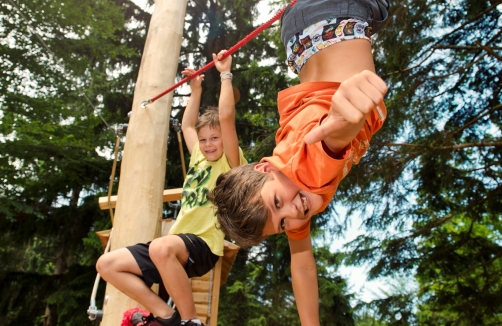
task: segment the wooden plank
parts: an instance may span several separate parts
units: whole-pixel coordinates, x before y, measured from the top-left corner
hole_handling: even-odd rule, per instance
[[[210,272],[206,273],[206,274],[202,276],[190,278],[193,280],[200,280],[209,281],[210,279]]]
[[[168,202],[172,201],[181,200],[182,188],[175,188],[173,189],[168,189],[164,190],[163,195],[163,202]]]
[[[103,247],[104,250],[109,240],[109,237],[111,230],[105,230],[101,231],[97,231],[96,233]],[[174,223],[174,219],[163,219],[162,222],[162,231],[161,236],[164,236],[168,234],[169,230]],[[209,279],[209,276],[207,276],[207,279]]]
[[[103,247],[103,249],[105,249],[108,243],[111,230],[105,230],[101,231],[97,231],[96,233]]]
[[[225,285],[226,281],[236,257],[240,247],[232,243],[225,240],[224,245],[224,253],[222,266],[221,277],[221,285]]]
[[[209,301],[209,293],[207,292],[193,292],[193,294],[194,302],[198,304],[207,304]]]
[[[169,235],[167,234],[174,223],[176,221],[170,218],[169,218],[167,219],[163,219],[162,222],[162,227],[161,236]]]
[[[211,294],[212,295],[211,300],[211,305],[210,312],[209,316],[210,322],[208,326],[217,326],[218,312],[219,299],[221,280],[222,264],[223,258],[222,260],[221,256],[213,270],[213,282]]]
[[[206,304],[195,304],[196,312],[198,317],[202,320],[202,319],[207,317],[208,315],[208,305]]]
[[[163,202],[167,202],[179,200],[181,199],[182,188],[176,188],[172,189],[168,189],[163,191]],[[110,204],[108,201],[108,197],[106,196],[104,197],[99,197],[99,206],[101,210],[105,210],[111,208],[116,208],[117,196],[111,196],[110,199]]]
[[[210,288],[210,283],[209,281],[205,281],[193,280],[192,278],[192,292],[208,292]]]

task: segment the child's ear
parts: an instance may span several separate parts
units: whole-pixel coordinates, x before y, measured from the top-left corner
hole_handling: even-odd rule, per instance
[[[257,171],[267,173],[269,173],[273,171],[278,171],[275,167],[268,162],[262,162],[255,165],[254,170]]]

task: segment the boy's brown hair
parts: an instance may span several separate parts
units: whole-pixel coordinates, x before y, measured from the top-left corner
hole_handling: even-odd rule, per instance
[[[206,196],[215,206],[215,214],[219,223],[219,228],[238,245],[243,248],[249,247],[258,244],[264,240],[263,232],[268,216],[268,211],[263,202],[261,195],[261,190],[265,182],[272,178],[270,174],[254,170],[257,163],[252,163],[239,166],[219,176],[216,182],[216,187]]]
[[[198,134],[201,128],[208,125],[211,128],[221,127],[220,126],[218,107],[207,107],[204,113],[198,117],[198,119],[195,125],[195,129],[197,133]]]

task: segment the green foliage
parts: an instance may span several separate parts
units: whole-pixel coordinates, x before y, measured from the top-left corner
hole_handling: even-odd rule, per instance
[[[387,123],[372,140],[372,146],[361,164],[354,168],[338,190],[337,199],[347,205],[351,214],[362,214],[366,232],[351,243],[347,263],[356,265],[365,264],[371,267],[369,276],[374,278],[402,273],[413,276],[420,290],[407,294],[391,295],[371,303],[372,312],[389,324],[458,325],[493,325],[501,323],[502,302],[498,287],[501,282],[500,183],[501,64],[500,49],[500,1],[454,1],[393,1],[386,27],[379,34],[374,45],[378,71],[386,80],[390,88],[386,102],[388,110]],[[391,316],[404,309],[408,312],[398,320]]]
[[[259,246],[247,251],[241,250],[233,267],[226,286],[221,289],[220,307],[218,325],[232,325],[238,323],[249,325],[300,325],[291,285],[290,256],[288,241],[285,235],[268,238]],[[319,246],[314,253],[318,266],[318,277],[320,296],[320,315],[322,324],[346,326],[354,325],[353,312],[349,301],[353,299],[353,294],[348,294],[347,284],[343,279],[336,275],[337,270],[341,263],[341,257],[330,252],[326,246]]]
[[[390,290],[380,290],[380,294],[373,293],[379,298],[368,303],[362,302],[356,307],[359,313],[358,319],[363,325],[367,324],[372,325],[413,325],[417,323],[417,319],[415,311],[415,296],[414,289],[409,285],[410,277],[404,277],[396,273],[388,284]]]
[[[81,325],[90,324],[85,312],[88,305],[95,272],[94,263],[103,249],[92,231],[96,228],[109,227],[109,215],[98,210],[97,197],[107,189],[112,162],[99,152],[109,152],[114,146],[116,137],[100,116],[110,125],[126,122],[126,111],[120,106],[131,101],[132,70],[137,69],[141,51],[136,47],[139,32],[126,30],[126,24],[134,15],[125,8],[137,7],[127,1],[65,1],[57,3],[39,0],[4,2],[0,5],[0,117],[0,213],[1,245],[0,256],[6,263],[0,268],[1,296],[0,311],[6,325]],[[136,14],[136,19],[140,22],[141,15]]]

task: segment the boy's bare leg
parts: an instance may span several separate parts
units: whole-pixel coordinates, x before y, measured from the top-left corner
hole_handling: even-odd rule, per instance
[[[154,240],[151,242],[149,250],[150,257],[157,268],[160,274],[165,287],[170,296],[176,305],[182,319],[185,320],[197,318],[193,297],[192,290],[188,277],[184,268],[189,256],[184,242],[179,236],[173,235],[169,235]]]
[[[364,70],[375,71],[372,53],[371,44],[368,40],[362,39],[355,39],[353,40],[346,40],[332,45],[316,53],[311,57],[308,60],[301,70],[299,75],[301,83],[317,81],[325,81],[342,82],[347,79]]]
[[[150,312],[156,316],[163,317],[168,317],[172,315],[174,311],[156,294],[145,284],[143,280],[137,277],[143,275],[131,252],[125,248],[121,248],[108,253],[99,258],[96,265],[97,270],[103,279],[134,300],[140,303]]]

